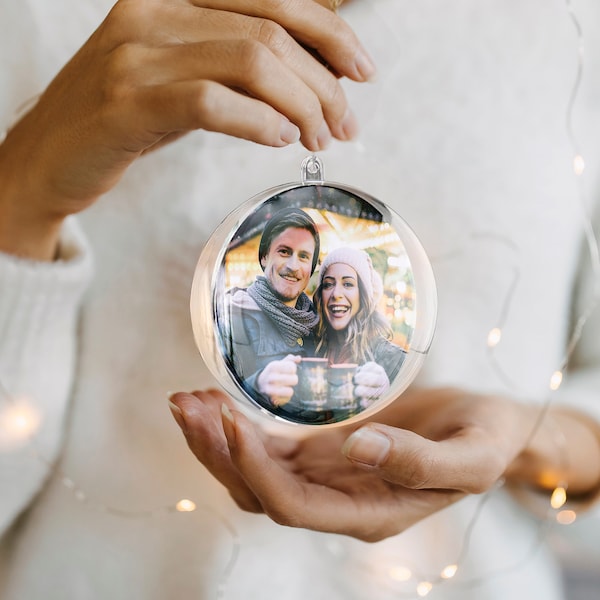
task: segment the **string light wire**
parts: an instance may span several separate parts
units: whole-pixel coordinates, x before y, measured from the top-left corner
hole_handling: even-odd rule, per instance
[[[584,66],[584,39],[582,27],[573,8],[571,0],[565,0],[567,12],[576,31],[577,45],[577,65],[575,79],[570,92],[565,115],[566,131],[573,154],[572,166],[576,181],[578,202],[582,218],[582,226],[591,265],[593,288],[590,300],[576,320],[566,346],[564,356],[560,364],[550,376],[548,383],[549,393],[541,404],[534,422],[523,444],[523,448],[527,447],[538,433],[543,423],[551,418],[549,413],[553,400],[552,392],[559,389],[573,353],[582,336],[585,325],[600,302],[600,259],[598,243],[587,207],[582,175],[586,166],[573,127],[573,116],[575,104],[583,78]],[[463,542],[456,561],[452,565],[452,577],[433,576],[427,577],[419,576],[411,580],[419,580],[408,597],[414,598],[415,592],[420,598],[428,595],[434,587],[452,580],[454,585],[465,587],[474,587],[490,579],[500,577],[522,568],[538,551],[554,523],[567,524],[575,521],[576,513],[570,510],[560,511],[567,501],[567,482],[560,480],[552,491],[546,518],[538,528],[538,532],[526,554],[515,560],[513,564],[482,576],[460,581],[452,578],[458,571],[468,552],[470,541],[488,498],[505,483],[501,480],[493,488],[481,497],[463,535]],[[512,280],[505,294],[499,317],[487,336],[487,347],[489,362],[498,377],[509,390],[518,391],[519,387],[503,368],[496,355],[496,351],[502,339],[503,331],[521,275],[518,259],[512,265]],[[504,245],[518,256],[519,250],[513,241],[495,233],[473,232],[462,246],[440,256],[438,260],[448,259],[464,253],[467,244],[483,239]],[[555,425],[556,434],[554,439],[559,451],[562,473],[568,472],[568,449],[566,439],[562,431]]]
[[[552,374],[549,381],[549,392],[558,390],[563,380],[563,375],[580,340],[586,323],[600,302],[600,260],[598,243],[588,211],[582,178],[585,162],[581,154],[572,124],[574,107],[583,76],[584,58],[584,41],[582,27],[573,9],[571,0],[565,0],[568,13],[576,31],[577,41],[577,66],[575,79],[569,98],[566,111],[566,126],[568,138],[574,155],[573,162],[573,170],[577,181],[578,199],[582,216],[584,234],[591,265],[593,285],[591,297],[586,307],[576,320],[567,344],[564,357],[560,365]],[[553,524],[573,522],[576,515],[574,511],[560,511],[567,501],[567,483],[561,480],[552,491],[546,520],[538,527],[538,533],[525,557],[521,557],[508,567],[496,570],[481,577],[477,577],[456,583],[462,586],[473,587],[487,581],[492,577],[499,577],[521,568],[537,553]],[[492,365],[503,382],[513,391],[517,387],[502,368],[500,362],[495,359],[495,351],[502,337],[502,328],[506,320],[519,277],[519,268],[515,267],[513,281],[507,292],[498,322],[488,335],[488,350]],[[522,447],[528,447],[544,422],[548,420],[553,397],[550,393],[541,405],[535,421]],[[458,566],[463,559],[472,533],[484,506],[485,498],[500,486],[495,486],[479,503],[465,533],[464,542],[457,561]],[[555,444],[559,447],[562,473],[568,472],[568,451],[566,439],[562,431],[556,426]],[[564,512],[569,513],[567,519],[561,518]]]
[[[17,398],[11,395],[0,379],[0,452],[3,448],[2,440],[7,440],[13,446],[21,446],[25,444],[30,455],[52,473],[77,502],[85,506],[90,510],[120,518],[131,520],[144,520],[172,514],[197,514],[201,512],[212,514],[228,533],[231,541],[231,550],[216,585],[216,600],[222,600],[227,584],[239,557],[241,546],[240,536],[232,522],[213,506],[196,502],[187,498],[180,499],[175,503],[144,510],[123,508],[96,501],[87,494],[85,490],[56,463],[47,459],[39,450],[36,439],[38,414],[28,409],[21,411],[21,406],[26,406]],[[3,422],[2,415],[17,414],[17,418]],[[18,414],[10,409],[19,409]]]

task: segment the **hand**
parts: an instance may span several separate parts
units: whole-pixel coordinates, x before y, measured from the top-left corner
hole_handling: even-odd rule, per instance
[[[301,360],[301,356],[291,355],[287,355],[284,359],[270,362],[259,375],[257,379],[257,386],[260,393],[270,399],[274,406],[281,406],[287,403],[292,397],[294,393],[294,389],[298,382],[297,367]]]
[[[282,146],[300,139],[310,151],[324,148],[331,136],[348,140],[356,131],[356,124],[336,76],[340,75],[362,82],[373,74],[373,66],[351,29],[342,19],[311,0],[271,0],[262,3],[249,0],[175,0],[167,3],[157,0],[119,0],[98,29],[43,93],[35,107],[12,128],[0,149],[0,224],[0,249],[28,254],[28,244],[39,247],[41,235],[46,254],[53,252],[57,229],[65,216],[83,209],[117,182],[130,163],[146,151],[195,129],[217,131],[273,146]]]
[[[505,437],[512,437],[500,427],[513,421],[512,406],[499,410],[503,418],[488,419],[485,414],[492,413],[488,402],[463,401],[465,394],[432,391],[411,402],[409,413],[420,431],[431,435],[430,440],[416,432],[371,423],[356,432],[344,443],[349,433],[348,428],[338,428],[297,441],[261,435],[246,417],[234,410],[226,411],[221,424],[220,407],[223,403],[230,406],[229,400],[218,391],[176,394],[172,399],[180,411],[179,417],[190,448],[202,463],[227,487],[235,501],[244,509],[265,513],[281,524],[351,535],[367,541],[376,541],[397,533],[471,492],[479,493],[487,489],[500,477],[518,449],[518,444],[505,442]],[[342,447],[350,460],[341,453]],[[383,449],[376,444],[382,441]]]
[[[354,393],[357,398],[361,399],[361,405],[365,408],[374,400],[378,399],[389,389],[390,383],[386,373],[383,367],[374,362],[367,362],[358,368],[354,378]]]
[[[242,510],[263,512],[281,524],[349,535],[368,541],[376,541],[401,532],[431,514],[455,502],[466,494],[486,492],[502,476],[537,487],[544,476],[546,485],[554,485],[566,476],[570,490],[584,492],[598,486],[600,455],[597,440],[586,419],[559,411],[553,415],[560,423],[570,445],[572,470],[568,473],[559,472],[564,456],[557,456],[553,431],[542,425],[533,439],[530,434],[539,415],[539,407],[524,405],[502,397],[477,395],[452,389],[408,391],[393,405],[378,415],[390,424],[369,423],[349,435],[349,428],[330,429],[301,441],[261,434],[243,414],[231,409],[232,402],[219,391],[179,393],[171,398],[173,414],[183,431],[193,453],[226,488]]]

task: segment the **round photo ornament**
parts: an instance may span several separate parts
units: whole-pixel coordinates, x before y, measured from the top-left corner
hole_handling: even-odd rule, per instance
[[[191,291],[191,317],[195,341],[206,364],[225,390],[235,399],[267,418],[308,426],[334,426],[366,418],[395,400],[415,378],[431,346],[437,314],[437,294],[432,268],[423,247],[406,222],[381,201],[351,186],[325,181],[321,159],[311,155],[302,162],[300,182],[284,184],[262,192],[245,202],[225,219],[209,239],[197,263]]]

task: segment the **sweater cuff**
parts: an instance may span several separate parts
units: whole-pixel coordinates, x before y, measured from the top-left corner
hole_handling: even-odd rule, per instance
[[[72,386],[77,352],[77,324],[82,298],[91,276],[91,259],[88,247],[74,220],[70,219],[64,223],[57,260],[51,263],[28,260],[0,253],[0,397],[0,412],[10,407],[10,403],[27,406],[39,421],[35,430],[24,437],[18,432],[15,438],[12,429],[0,432],[0,469],[0,535],[29,504],[43,484],[57,455],[63,439],[64,419]]]
[[[34,356],[44,350],[38,344],[46,345],[46,350],[51,350],[52,342],[72,334],[81,300],[91,278],[92,268],[91,252],[84,236],[73,217],[65,220],[61,234],[57,259],[53,262],[40,262],[0,253],[0,380],[10,390],[16,392],[24,382],[20,379],[25,376],[29,353],[35,345]]]

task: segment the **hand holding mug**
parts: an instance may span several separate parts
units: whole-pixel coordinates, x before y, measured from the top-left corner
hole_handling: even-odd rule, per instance
[[[268,397],[275,406],[281,406],[289,402],[294,393],[294,389],[298,382],[297,369],[297,365],[301,360],[301,356],[287,355],[284,359],[270,362],[259,375],[257,379],[257,386],[260,393]]]
[[[355,389],[354,390],[355,396],[359,398],[362,402],[367,402],[378,399],[389,389],[390,385],[389,379],[383,367],[372,361],[366,363],[358,368],[354,378]]]

